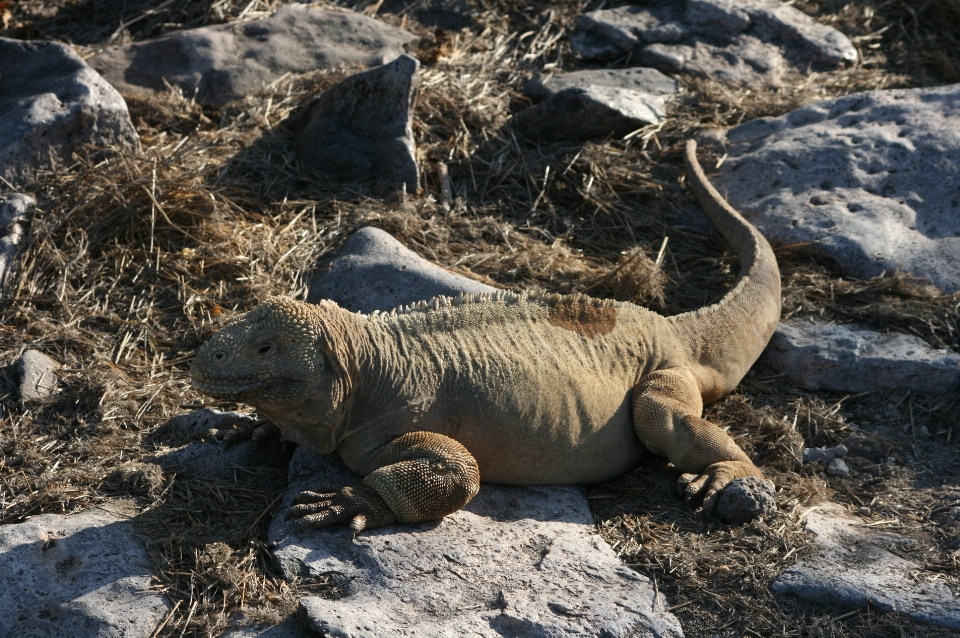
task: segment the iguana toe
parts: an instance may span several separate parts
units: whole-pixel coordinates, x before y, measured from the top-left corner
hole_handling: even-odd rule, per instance
[[[688,503],[702,496],[702,509],[711,512],[721,492],[731,481],[737,478],[751,476],[763,478],[762,473],[751,463],[740,461],[722,461],[710,465],[700,474],[684,474],[679,478],[678,484],[684,491]]]
[[[298,495],[287,514],[286,519],[300,518],[300,529],[311,529],[349,520],[351,530],[354,536],[364,529],[379,527],[395,522],[396,518],[393,513],[374,490],[363,485],[352,487],[345,487],[337,491],[305,491]]]

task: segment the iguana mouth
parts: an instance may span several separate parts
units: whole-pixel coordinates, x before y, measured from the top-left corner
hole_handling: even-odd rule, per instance
[[[201,379],[193,376],[191,383],[194,388],[202,392],[213,396],[237,394],[260,388],[266,384],[265,380],[245,381],[241,379]]]

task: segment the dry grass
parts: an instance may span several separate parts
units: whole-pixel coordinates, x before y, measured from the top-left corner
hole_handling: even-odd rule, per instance
[[[376,224],[432,260],[474,277],[514,289],[532,287],[632,299],[673,314],[719,297],[735,277],[737,262],[725,243],[696,223],[700,213],[683,187],[679,143],[697,129],[727,126],[855,90],[927,84],[959,79],[957,0],[835,2],[806,0],[797,4],[855,38],[863,63],[776,91],[759,92],[690,79],[666,122],[627,139],[579,145],[532,145],[518,138],[507,122],[527,102],[517,91],[524,76],[547,65],[573,66],[567,38],[586,2],[474,0],[473,26],[453,33],[423,28],[407,15],[380,12],[382,18],[422,35],[420,90],[414,123],[426,190],[418,197],[345,190],[302,178],[286,135],[275,126],[301,103],[356,69],[340,69],[287,78],[222,110],[199,106],[175,92],[129,103],[143,146],[142,155],[77,156],[73,165],[48,167],[29,188],[41,202],[0,320],[0,524],[14,523],[41,512],[74,512],[119,495],[136,498],[143,511],[137,520],[158,570],[157,586],[175,604],[160,636],[216,636],[243,610],[247,621],[272,621],[290,613],[300,592],[325,589],[325,583],[286,584],[273,572],[263,538],[286,481],[281,468],[263,467],[229,481],[163,475],[148,458],[174,442],[151,435],[170,417],[204,401],[186,382],[186,367],[197,346],[228,316],[273,293],[303,297],[312,271],[361,225]],[[959,398],[877,393],[851,397],[803,391],[758,365],[735,395],[709,409],[708,416],[729,429],[779,484],[781,513],[771,521],[729,529],[679,502],[669,472],[655,462],[591,492],[601,532],[624,559],[652,578],[667,595],[688,636],[947,636],[894,616],[813,608],[771,594],[770,578],[804,555],[803,511],[828,496],[903,522],[924,549],[910,556],[960,592],[960,557],[946,546],[953,532],[937,522],[936,511],[960,497],[943,486],[957,483]],[[957,295],[943,295],[901,276],[851,282],[795,251],[781,250],[786,315],[810,314],[916,334],[936,345],[959,350]],[[2,37],[51,37],[80,45],[82,50],[179,28],[263,15],[276,1],[192,0],[87,2],[28,0],[0,6],[11,13]],[[888,457],[859,469],[849,480],[802,473],[797,458],[801,446],[832,444],[861,429],[876,434]],[[63,392],[51,403],[21,405],[12,364],[26,347],[39,348],[64,362]],[[447,203],[436,168],[445,163],[453,186]],[[378,2],[339,3],[372,13]]]

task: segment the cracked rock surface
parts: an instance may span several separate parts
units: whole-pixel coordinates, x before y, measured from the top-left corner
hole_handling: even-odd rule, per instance
[[[615,554],[595,532],[593,518],[581,487],[513,487],[484,484],[476,497],[461,510],[439,521],[409,525],[393,525],[361,533],[354,542],[345,524],[299,533],[295,521],[284,522],[282,517],[297,492],[320,485],[338,486],[360,482],[333,456],[319,456],[299,447],[290,467],[290,488],[268,534],[275,562],[287,578],[325,575],[341,585],[344,595],[339,601],[307,596],[299,604],[312,630],[343,638],[388,638],[413,635],[429,638],[444,636],[601,636],[654,635],[666,638],[683,636],[678,620],[666,611],[648,579],[620,563]]]
[[[848,38],[836,29],[819,23],[794,7],[780,4],[777,0],[690,0],[685,3],[677,1],[663,1],[646,6],[628,5],[588,12],[580,18],[577,32],[571,43],[575,51],[586,61],[610,60],[623,57],[668,72],[683,72],[732,84],[778,87],[782,85],[789,71],[805,74],[811,65],[828,68],[857,60],[857,52]]]
[[[886,549],[894,545],[909,545],[910,541],[896,534],[862,526],[864,521],[848,513],[844,507],[833,503],[825,503],[809,511],[806,530],[814,535],[812,542],[816,553],[787,570],[775,580],[772,586],[777,593],[791,595],[824,605],[867,609],[868,605],[880,612],[899,612],[918,622],[960,629],[960,602],[942,582],[917,575],[929,574],[917,563],[900,557]]]

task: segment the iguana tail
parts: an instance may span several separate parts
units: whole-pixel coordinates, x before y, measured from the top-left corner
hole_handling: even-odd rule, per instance
[[[688,140],[685,150],[685,160],[688,179],[702,206],[715,225],[731,244],[741,260],[741,273],[734,287],[715,304],[670,318],[683,342],[690,344],[691,368],[700,380],[704,401],[708,403],[732,391],[762,352],[777,326],[781,309],[780,275],[774,254],[769,244],[756,228],[731,207],[708,181],[696,157],[696,141]]]

